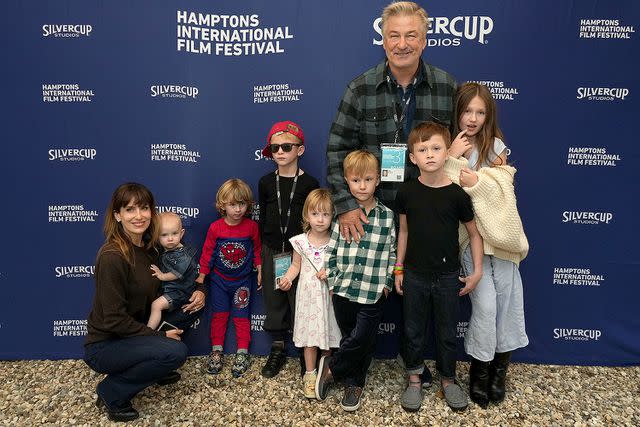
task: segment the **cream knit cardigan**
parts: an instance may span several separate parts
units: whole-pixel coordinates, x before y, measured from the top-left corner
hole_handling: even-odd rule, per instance
[[[477,228],[483,239],[484,253],[502,259],[510,261],[518,265],[527,255],[529,246],[517,208],[514,186],[514,177],[516,168],[505,166],[484,167],[477,171],[478,181],[473,187],[463,188],[470,196],[473,206]],[[453,182],[459,185],[459,176],[462,169],[469,166],[466,159],[456,159],[448,156],[445,166],[445,173]],[[462,223],[459,230],[459,241],[462,252],[469,243],[469,237]]]

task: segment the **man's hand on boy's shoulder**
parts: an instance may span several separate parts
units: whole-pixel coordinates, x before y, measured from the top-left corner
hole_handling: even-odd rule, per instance
[[[482,272],[476,272],[470,276],[464,277],[459,277],[459,280],[466,284],[459,292],[459,296],[463,296],[473,291],[476,287],[480,280],[482,276]]]
[[[352,237],[357,243],[365,235],[362,223],[369,223],[369,220],[362,209],[357,208],[338,215],[338,221],[340,225],[340,232],[343,238],[349,243],[351,243]]]

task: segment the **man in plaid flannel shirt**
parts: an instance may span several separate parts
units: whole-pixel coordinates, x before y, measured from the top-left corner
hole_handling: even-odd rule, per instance
[[[357,77],[348,85],[331,128],[327,149],[327,162],[328,166],[327,181],[333,195],[342,235],[349,240],[354,237],[357,241],[364,231],[362,226],[367,220],[354,197],[350,194],[342,176],[342,165],[347,153],[357,149],[366,149],[380,159],[382,143],[396,143],[405,144],[411,129],[420,122],[433,121],[450,127],[453,113],[453,101],[457,85],[451,75],[421,60],[421,55],[426,45],[426,35],[428,28],[427,12],[414,2],[396,2],[387,6],[382,13],[383,46],[386,54],[386,60]],[[395,195],[401,182],[382,182],[378,188],[377,195],[382,203],[395,210]],[[406,156],[404,181],[415,178],[420,174]]]
[[[374,192],[380,181],[378,160],[371,152],[359,150],[348,154],[344,161],[344,178],[353,197],[368,220],[364,227],[365,232],[358,242],[343,240],[338,223],[334,225],[325,258],[326,269],[319,272],[319,277],[328,280],[328,284],[333,293],[332,298],[336,320],[343,336],[340,347],[333,356],[321,358],[316,385],[316,395],[320,400],[326,397],[329,385],[335,380],[342,380],[346,385],[341,407],[348,411],[354,411],[359,407],[367,371],[374,353],[379,322],[382,316],[384,302],[393,285],[393,270],[396,257],[396,235],[393,212],[374,197]]]

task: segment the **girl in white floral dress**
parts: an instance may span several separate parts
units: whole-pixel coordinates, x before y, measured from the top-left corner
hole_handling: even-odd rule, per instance
[[[335,317],[327,283],[317,278],[317,272],[323,269],[323,258],[330,235],[330,228],[334,210],[330,192],[325,189],[316,189],[309,194],[303,207],[303,234],[292,237],[290,241],[294,250],[291,266],[281,280],[285,286],[300,274],[296,295],[293,341],[296,346],[304,348],[305,373],[303,379],[303,390],[306,398],[315,398],[316,364],[319,348],[325,356],[330,353],[330,349],[339,347],[341,336]]]

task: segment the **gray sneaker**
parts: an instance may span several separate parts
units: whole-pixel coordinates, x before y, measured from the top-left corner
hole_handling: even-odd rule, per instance
[[[403,409],[410,412],[414,412],[419,410],[423,399],[422,390],[419,382],[413,383],[410,382],[407,386],[405,390],[402,394],[400,402]]]
[[[457,411],[461,411],[467,408],[468,404],[468,400],[464,392],[460,386],[456,383],[452,383],[443,388],[443,392],[447,403],[452,410]]]
[[[419,374],[421,381],[421,385],[423,390],[427,390],[431,387],[433,379],[432,375],[428,367],[424,364],[424,370],[422,374]],[[400,353],[396,356],[396,361],[403,370],[407,370],[403,359]]]

